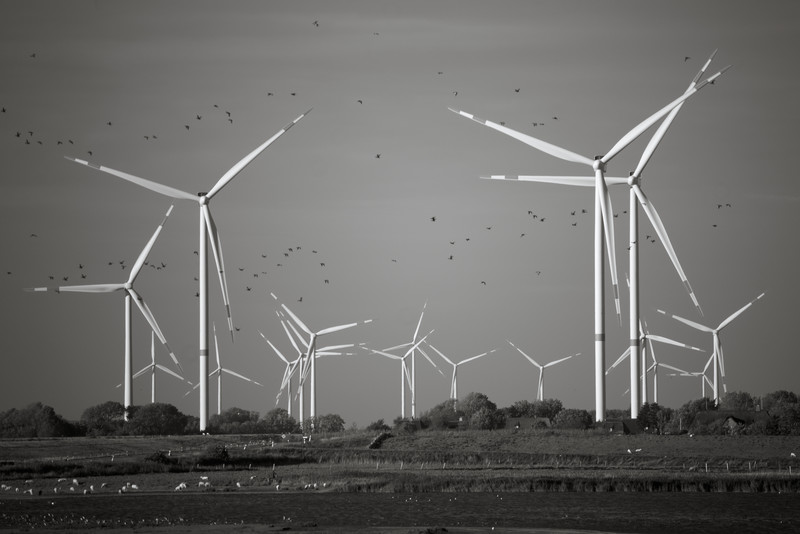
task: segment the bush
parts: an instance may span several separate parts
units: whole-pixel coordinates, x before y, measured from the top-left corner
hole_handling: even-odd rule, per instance
[[[382,418],[374,422],[369,424],[366,428],[367,431],[388,431],[392,429],[386,424]]]
[[[229,461],[230,457],[226,447],[221,444],[210,444],[204,451],[199,458],[198,461],[201,465],[216,465]]]
[[[554,427],[564,429],[588,429],[593,423],[591,414],[588,411],[580,409],[563,409],[556,416],[553,423]]]

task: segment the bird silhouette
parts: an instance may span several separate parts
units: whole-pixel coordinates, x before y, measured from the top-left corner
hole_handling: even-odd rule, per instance
[[[514,89],[515,92],[518,93],[520,92],[520,88],[518,88]]]
[[[437,221],[436,220],[436,216],[433,216],[429,219],[433,222]]]

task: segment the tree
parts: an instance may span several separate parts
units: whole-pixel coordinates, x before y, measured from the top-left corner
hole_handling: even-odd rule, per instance
[[[535,401],[532,406],[533,408],[533,417],[543,417],[552,422],[559,412],[563,411],[563,406],[560,400],[556,399],[544,399],[540,401]]]
[[[258,425],[259,415],[257,411],[250,411],[236,407],[231,407],[218,414],[212,415],[209,420],[209,428],[212,433],[221,434],[242,434],[255,433],[261,430]]]
[[[78,435],[78,428],[64,419],[51,407],[38,402],[33,403],[22,409],[12,409],[0,414],[0,436],[12,438],[29,437],[57,437]]]
[[[588,429],[593,423],[591,414],[588,411],[580,409],[562,409],[556,416],[553,423],[555,427],[566,429]]]
[[[125,409],[122,403],[114,401],[107,401],[107,402],[88,408],[84,411],[81,417],[81,422],[86,428],[87,435],[92,436],[98,436],[121,435],[125,420]]]
[[[661,406],[656,403],[645,403],[640,407],[639,414],[637,419],[642,428],[646,429],[650,432],[661,433],[664,429],[671,418],[673,410]]]
[[[168,435],[183,434],[187,421],[187,417],[174,406],[170,404],[160,403],[152,403],[138,408],[135,412],[135,415],[125,424],[124,428],[127,433],[131,435]]]
[[[798,398],[795,393],[784,390],[779,390],[774,392],[764,395],[761,401],[761,408],[769,412],[770,412],[775,408],[781,405],[790,404],[798,404]]]
[[[330,433],[343,432],[345,429],[345,421],[337,414],[328,414],[318,418],[318,423],[315,427],[316,431]]]
[[[421,415],[420,420],[423,424],[423,427],[428,426],[433,429],[444,429],[448,428],[448,423],[458,420],[465,415],[462,410],[454,411],[455,402],[452,398],[433,407],[429,410]],[[462,402],[457,405],[461,408]],[[395,426],[397,429],[397,420]]]
[[[720,408],[725,410],[740,411],[755,411],[755,402],[750,393],[739,391],[733,391],[731,392],[725,393],[721,400]]]
[[[505,409],[507,416],[516,418],[523,417],[534,417],[534,404],[527,400],[520,400],[515,402],[510,406]]]
[[[278,407],[266,413],[261,420],[261,425],[265,433],[276,434],[295,433],[299,431],[299,426],[296,420],[290,415],[286,409]]]
[[[382,418],[366,426],[365,430],[383,432],[391,430],[391,428],[386,424]]]

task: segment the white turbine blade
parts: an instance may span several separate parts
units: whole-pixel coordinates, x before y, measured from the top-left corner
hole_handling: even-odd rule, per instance
[[[350,323],[347,324],[331,327],[321,330],[317,334],[319,336],[339,331],[351,328],[356,326],[360,323]]]
[[[477,359],[487,355],[496,351],[498,349],[494,349],[463,360],[457,363],[456,365],[461,365],[466,363]]]
[[[129,284],[135,280],[149,254],[157,239],[166,221],[173,209],[174,205],[171,205],[166,214],[159,225],[130,270],[130,274],[128,280]]]
[[[427,344],[427,345],[442,357],[445,361],[454,366],[456,366],[456,364],[448,358],[440,351],[434,346],[432,344],[428,343]]]
[[[201,209],[206,225],[213,254],[218,272],[223,301],[226,311],[229,330],[232,341],[234,338],[234,331],[228,290],[220,239],[218,231],[207,204],[202,204]]]
[[[197,196],[175,188],[167,186],[142,178],[120,171],[79,159],[67,156],[65,156],[66,159],[118,177],[164,195],[177,199],[191,200],[197,202],[198,198]]]
[[[200,385],[200,383],[196,384],[183,396],[187,396],[197,389]]]
[[[658,309],[657,311],[663,314],[687,325],[698,330],[709,333],[713,333],[713,329],[695,322],[688,319],[683,318],[676,315],[670,314],[663,310]]]
[[[298,354],[303,353],[298,346],[295,340],[295,336],[299,339],[301,343],[305,346],[306,350],[308,349],[308,344],[303,337],[297,330],[293,323],[281,319],[281,324],[289,339]],[[289,327],[295,333],[294,337],[289,330]]]
[[[680,342],[662,336],[656,335],[652,335],[648,334],[647,336],[649,340],[655,341],[680,347],[685,348],[696,351],[702,352],[706,352],[705,350]]]
[[[393,359],[399,360],[403,360],[403,357],[383,351],[374,349],[366,349],[366,348],[363,350],[367,350],[379,355],[380,355]]]
[[[157,364],[152,364],[152,363],[143,368],[132,376],[132,379],[135,379],[141,376],[152,369],[153,367],[157,367]]]
[[[143,316],[150,326],[152,331],[158,338],[169,354],[173,361],[183,374],[184,371],[176,356],[169,346],[152,312],[139,294],[132,288],[126,289],[139,309]]]
[[[602,163],[606,163],[610,160],[659,120],[706,85],[712,82],[726,71],[729,67],[727,67],[686,92],[643,121],[631,130],[616,143],[601,159]]]
[[[628,357],[631,351],[630,347],[628,347],[614,363],[606,370],[605,374],[608,375],[611,370],[615,368],[621,363]]]
[[[596,176],[596,194],[600,195],[600,202],[607,254],[608,258],[615,306],[619,324],[621,325],[621,305],[620,300],[616,261],[616,253],[615,236],[613,218],[613,211],[609,192],[604,180],[600,176]]]
[[[657,364],[664,368],[675,371],[679,373],[688,375],[690,374],[689,372],[670,365],[662,363]]]
[[[182,376],[168,368],[159,364],[156,364],[155,367],[177,378],[181,380],[185,380]]]
[[[411,354],[414,350],[418,348],[421,344],[434,330],[431,330],[431,331],[419,340],[407,350],[403,357],[404,358]],[[434,367],[436,367],[435,365],[434,363]]]
[[[553,156],[567,161],[586,164],[593,167],[594,162],[590,159],[586,157],[522,133],[516,131],[499,124],[479,118],[463,111],[447,108],[451,111],[484,125],[506,134],[522,142],[527,145],[537,149]]]
[[[289,363],[288,359],[284,357],[280,351],[273,345],[271,341],[264,336],[264,334],[259,331],[259,333],[269,345],[282,361],[283,361],[288,365],[290,364]]]
[[[710,357],[707,361],[703,369],[702,373],[705,373],[710,365],[714,360],[716,357],[716,350]]]
[[[742,313],[765,295],[765,293],[761,293],[761,294],[726,319],[721,323],[717,329],[719,331],[726,327],[726,326]]]
[[[575,355],[571,355],[567,357],[554,361],[548,363],[542,366],[546,368],[557,364],[572,358],[573,357],[579,355],[579,353]]]
[[[284,304],[280,304],[283,308],[290,316],[300,328],[304,331],[309,335],[313,335],[313,333],[288,307]]]
[[[216,333],[215,323],[212,323],[214,340],[215,344],[215,349],[217,365],[217,370],[221,369],[221,361],[218,340]]]
[[[402,344],[387,348],[383,349],[385,351],[390,351],[395,350],[413,345],[415,343],[411,342],[407,342]]]
[[[350,348],[356,346],[352,344],[344,344],[338,345],[328,346],[315,350],[315,353],[319,354],[325,352],[336,351],[345,348]]]
[[[655,208],[638,184],[634,183],[632,187],[643,209],[647,215],[655,231],[662,243],[670,259],[693,303],[701,316],[703,316],[702,310],[692,288],[680,263],[662,221]]]
[[[225,368],[220,368],[218,371],[223,372],[228,374],[255,384],[263,387],[263,385],[258,382],[233,371]]]
[[[312,110],[310,109],[299,116],[270,138],[255,149],[227,171],[207,194],[207,198],[211,198],[215,195],[237,175],[242,170],[248,165],[270,145],[287,131]]]
[[[417,325],[412,339],[412,342],[416,342],[418,333],[421,326],[422,321],[427,305],[427,301],[423,304],[423,308]]]
[[[442,376],[446,376],[444,374],[422,348],[420,348],[422,347],[418,348],[419,351],[431,365],[433,365]]]
[[[71,292],[94,293],[107,293],[119,290],[125,289],[125,284],[93,284],[88,285],[62,286],[55,288],[54,292]],[[46,289],[48,288],[35,288],[35,290]]]
[[[492,175],[490,176],[481,176],[480,179],[515,181],[523,181],[585,187],[595,187],[595,178],[590,176],[563,176],[531,175]],[[628,179],[619,177],[605,177],[606,185],[620,185],[628,183]]]
[[[507,341],[508,343],[518,351],[535,366],[541,369],[542,367],[541,365],[528,355],[519,348],[514,345],[513,343],[508,340]]]

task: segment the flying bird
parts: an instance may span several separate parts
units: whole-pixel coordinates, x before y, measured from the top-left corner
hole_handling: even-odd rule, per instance
[[[436,216],[432,216],[431,219],[432,222],[435,222],[436,220]]]

